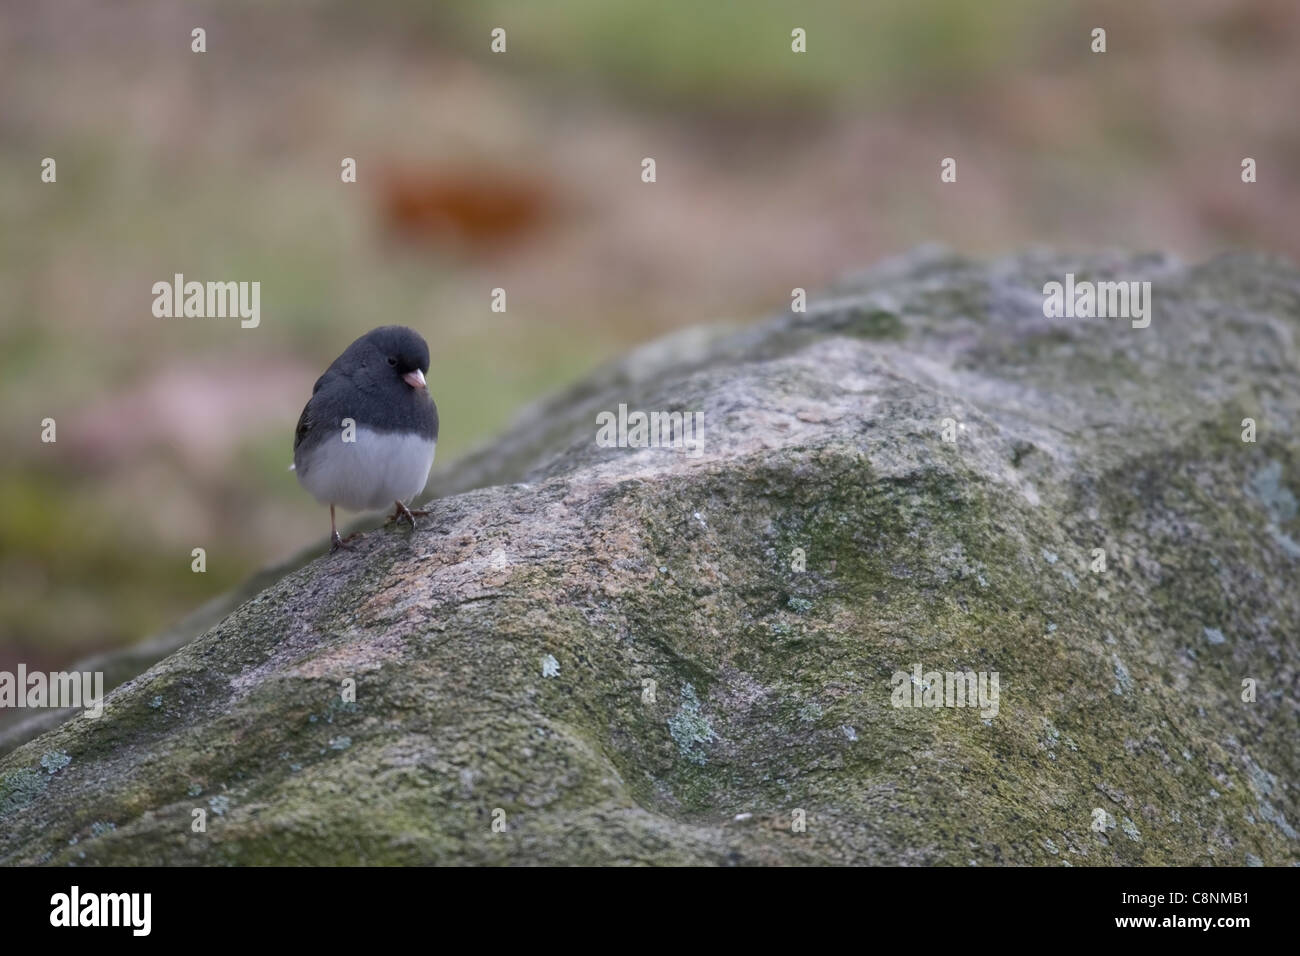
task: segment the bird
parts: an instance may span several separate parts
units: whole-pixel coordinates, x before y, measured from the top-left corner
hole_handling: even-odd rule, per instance
[[[374,511],[395,503],[389,522],[407,521],[414,531],[417,517],[428,515],[428,510],[412,510],[407,504],[423,490],[434,460],[439,429],[438,411],[426,385],[430,354],[425,338],[409,327],[393,325],[376,328],[352,342],[319,377],[295,429],[292,468],[300,484],[322,504],[329,504],[331,521],[331,553],[349,546],[336,530],[335,506],[354,511]]]

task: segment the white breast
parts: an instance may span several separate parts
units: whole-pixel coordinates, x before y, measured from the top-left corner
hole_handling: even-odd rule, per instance
[[[323,504],[334,504],[353,511],[366,511],[389,507],[396,501],[408,502],[424,488],[435,456],[436,442],[417,436],[377,432],[357,427],[354,442],[343,442],[342,434],[325,441],[310,452],[296,470],[300,483]]]

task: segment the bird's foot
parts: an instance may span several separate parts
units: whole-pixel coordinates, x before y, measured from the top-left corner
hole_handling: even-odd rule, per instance
[[[427,516],[430,512],[427,510],[414,510],[409,508],[399,501],[395,503],[395,508],[393,514],[389,516],[387,524],[404,521],[410,524],[413,531],[416,527],[415,517]]]
[[[352,546],[347,543],[356,537],[356,533],[350,535],[345,538],[341,537],[337,531],[333,531],[331,539],[331,545],[329,553],[332,554],[341,549],[348,550],[352,550]]]

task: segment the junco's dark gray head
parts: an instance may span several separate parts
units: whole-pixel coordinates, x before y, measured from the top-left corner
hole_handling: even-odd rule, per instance
[[[391,370],[389,374],[404,381],[411,388],[426,389],[425,375],[428,371],[430,359],[428,347],[424,339],[412,329],[402,326],[386,326],[375,329],[354,342],[339,360],[364,366],[372,379],[382,380],[384,366]]]

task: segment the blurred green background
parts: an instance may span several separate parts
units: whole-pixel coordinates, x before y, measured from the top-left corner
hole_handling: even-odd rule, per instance
[[[433,349],[429,380],[443,417],[438,469],[500,430],[517,408],[636,343],[689,323],[753,318],[787,307],[792,286],[809,288],[927,239],[980,255],[1041,243],[1067,248],[1163,248],[1190,258],[1246,246],[1300,258],[1295,172],[1300,168],[1300,5],[1291,0],[1076,3],[932,0],[698,3],[685,0],[432,3],[32,2],[0,8],[0,439],[0,667],[50,668],[145,637],[259,566],[326,539],[327,516],[288,473],[294,424],[316,376],[355,336],[396,321],[422,330]],[[244,330],[235,319],[155,319],[151,286],[179,271],[191,280],[261,281],[261,327]],[[1259,183],[1240,183],[1241,157],[1259,161]],[[958,183],[940,184],[939,161],[957,158]],[[1090,30],[1105,27],[1109,52],[1090,53]],[[191,573],[191,548],[207,549],[207,574]],[[340,182],[342,158],[356,158],[359,182]],[[489,52],[492,28],[507,30],[507,53]],[[790,52],[792,28],[807,30],[807,54]],[[656,158],[658,183],[640,182],[644,156]],[[43,418],[57,420],[58,443],[39,441]],[[39,180],[45,156],[57,159],[57,184]],[[193,27],[206,29],[207,53],[190,52]],[[489,310],[495,287],[508,292],[506,313]]]

